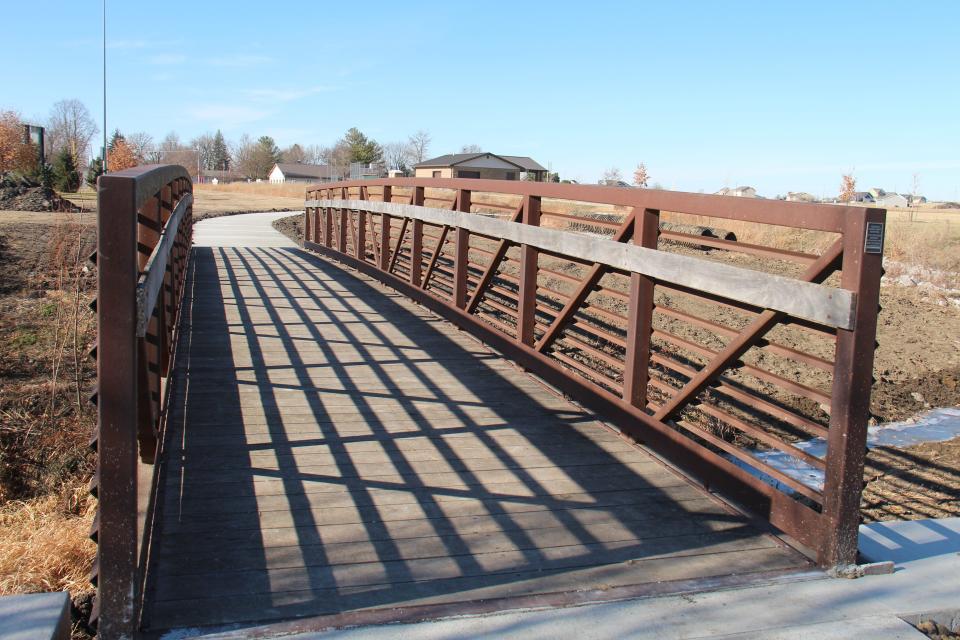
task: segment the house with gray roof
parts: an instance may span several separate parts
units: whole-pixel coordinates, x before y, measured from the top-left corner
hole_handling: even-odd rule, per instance
[[[486,152],[476,153],[449,154],[426,160],[414,166],[416,178],[460,178],[518,180],[527,178],[537,181],[545,181],[548,170],[530,157],[501,155]]]

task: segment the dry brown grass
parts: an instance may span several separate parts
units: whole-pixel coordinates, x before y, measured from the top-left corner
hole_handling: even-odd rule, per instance
[[[222,185],[202,184],[194,185],[194,214],[251,212],[259,211],[286,210],[294,211],[304,209],[305,184],[231,183]]]
[[[78,484],[64,488],[61,492],[23,501],[12,501],[0,506],[0,595],[46,591],[67,591],[76,594],[89,590],[88,576],[96,546],[88,537],[95,510],[95,500],[88,495],[85,485]]]
[[[303,200],[305,195],[307,183],[289,183],[275,184],[267,182],[235,182],[215,185],[207,183],[194,185],[195,191],[215,192],[239,194],[249,194],[279,197],[294,197]]]
[[[94,386],[94,364],[86,355],[95,338],[94,316],[87,306],[94,295],[94,275],[84,260],[95,242],[91,215],[77,220],[76,215],[32,214],[37,217],[0,216],[0,594],[68,589],[74,596],[91,589],[87,579],[95,548],[88,537],[95,501],[87,495],[86,486],[93,467],[93,455],[86,446],[95,424],[95,409],[86,401]]]

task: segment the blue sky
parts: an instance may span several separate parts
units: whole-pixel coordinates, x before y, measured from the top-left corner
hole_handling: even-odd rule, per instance
[[[675,190],[698,191],[749,183],[768,197],[791,190],[834,195],[842,172],[853,169],[860,185],[908,192],[917,172],[921,191],[932,198],[960,200],[960,2],[551,2],[318,2],[246,3],[214,1],[108,2],[108,129],[149,132],[158,139],[173,129],[184,139],[219,128],[232,140],[242,133],[273,136],[280,144],[330,144],[352,125],[383,143],[401,139],[421,127],[432,133],[431,155],[456,151],[467,143],[498,153],[531,156],[568,178],[595,182],[606,168],[616,166],[628,177],[637,162],[645,162],[653,180]],[[76,96],[101,119],[100,2],[94,1],[5,0],[3,21],[24,27],[7,31],[0,45],[6,81],[0,87],[0,108],[13,108],[30,118],[45,118],[53,101]]]

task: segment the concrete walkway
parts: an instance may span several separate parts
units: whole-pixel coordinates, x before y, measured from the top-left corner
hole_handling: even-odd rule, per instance
[[[249,214],[238,214],[198,221],[194,228],[194,247],[297,247],[295,243],[272,227],[273,220],[295,215],[299,212],[265,212]]]
[[[631,638],[682,639],[709,638],[819,640],[840,638],[905,639],[921,640],[926,637],[899,617],[914,614],[960,610],[960,518],[943,520],[879,523],[861,528],[861,548],[871,561],[894,560],[897,564],[895,573],[852,580],[826,578],[813,572],[800,581],[796,577],[749,588],[534,611],[517,611],[500,614],[402,625],[373,626],[321,633],[295,633],[308,627],[308,622],[254,630],[250,629],[210,635],[204,638],[277,637],[281,632],[301,640],[446,640],[457,638],[522,638],[526,640],[568,638],[591,640]]]

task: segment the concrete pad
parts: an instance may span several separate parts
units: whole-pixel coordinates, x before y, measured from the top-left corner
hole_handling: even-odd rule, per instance
[[[0,597],[0,638],[7,640],[69,640],[71,631],[70,608],[70,601],[67,593],[62,592],[42,593]]]
[[[274,220],[299,214],[297,212],[265,212],[261,213],[241,214],[201,220],[195,224],[193,243],[194,247],[297,247],[295,243],[272,227]]]
[[[910,521],[900,521],[880,522],[861,526],[859,548],[862,555],[871,562],[892,561],[897,564],[943,555],[960,553],[960,518],[947,518]],[[956,606],[960,609],[960,600]]]

